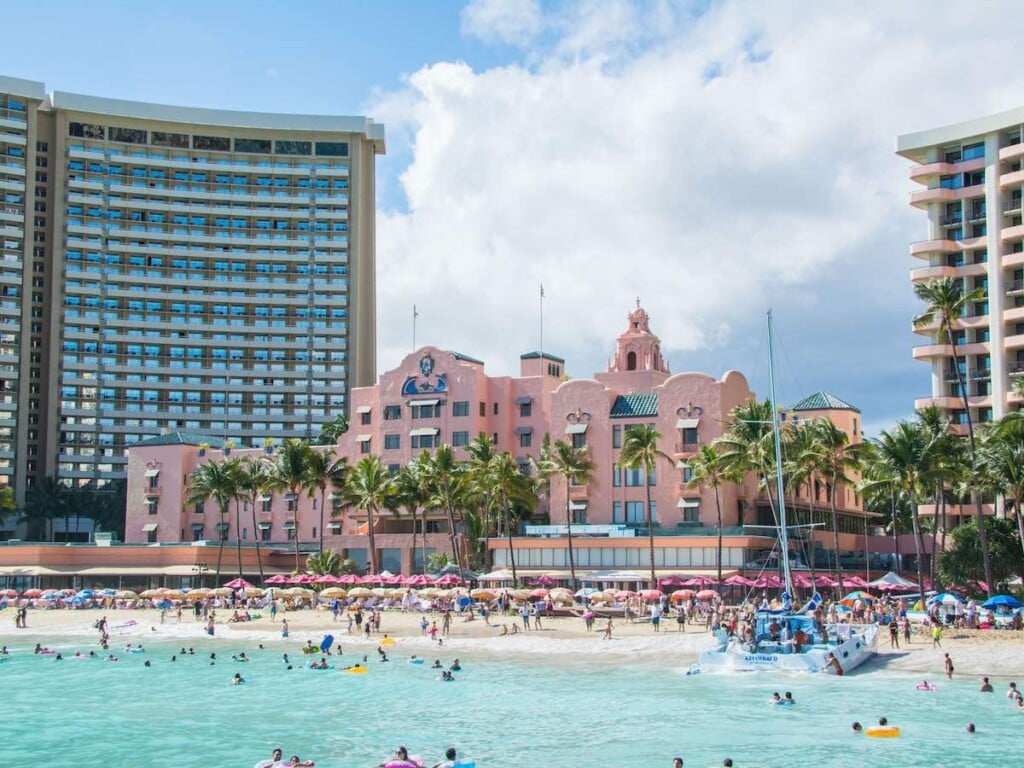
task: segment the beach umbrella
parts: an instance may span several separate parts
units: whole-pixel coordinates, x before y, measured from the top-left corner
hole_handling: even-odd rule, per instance
[[[963,602],[960,597],[952,593],[944,592],[943,593],[939,593],[929,598],[927,602],[929,605],[937,603],[945,605],[955,606]]]
[[[43,594],[42,590],[36,588],[32,588],[25,591],[22,596],[28,598],[38,598]]]
[[[690,589],[680,589],[673,592],[670,600],[677,601],[689,600],[695,597],[696,593]]]
[[[804,589],[810,588],[813,583],[810,578],[810,577],[804,574],[797,574],[792,579],[794,586]]]
[[[542,575],[530,582],[530,586],[543,587],[550,587],[557,584],[557,580],[547,575]]]
[[[60,590],[59,591],[63,594],[68,596],[72,596],[76,594],[76,590],[74,589],[69,588],[65,588]]]
[[[873,595],[859,590],[855,590],[846,595],[840,602],[842,605],[852,605],[855,601],[859,600],[870,603],[877,599]]]
[[[687,586],[682,576],[677,574],[672,574],[658,579],[657,583],[660,588],[666,588]]]
[[[565,605],[570,605],[574,604],[575,600],[571,594],[562,592],[556,593],[549,594],[549,599],[554,603]]]
[[[824,588],[830,588],[838,586],[838,582],[827,575],[820,575],[815,578],[814,583],[815,587]]]
[[[859,588],[864,588],[868,586],[868,582],[859,576],[844,576],[843,581],[844,585]]]
[[[496,595],[492,590],[479,588],[480,589],[474,589],[469,592],[470,596],[477,600],[486,601],[490,601],[496,599]]]
[[[371,590],[373,596],[383,598],[390,596],[390,590],[385,588],[378,587]]]
[[[254,586],[243,578],[236,578],[223,585],[226,588],[234,590],[250,589]]]
[[[761,576],[753,582],[751,586],[761,589],[771,589],[780,588],[782,584],[779,576],[773,574]]]
[[[402,578],[402,583],[407,586],[416,587],[428,587],[434,585],[434,580],[425,574],[417,574],[412,576]]]
[[[616,602],[617,598],[615,594],[607,592],[596,592],[589,595],[588,598],[591,602]]]
[[[114,597],[121,599],[135,599],[139,597],[137,593],[131,590],[120,590],[115,593]]]
[[[18,592],[13,589],[5,589],[0,591],[0,596],[9,598],[13,598],[18,596]]]
[[[99,591],[96,595],[103,597],[116,597],[116,590],[110,588],[106,588]]]
[[[445,574],[436,579],[435,584],[442,587],[449,587],[461,585],[463,580],[458,576],[454,574]]]
[[[1009,595],[995,595],[982,604],[982,609],[989,610],[996,608],[1003,607],[1014,609],[1019,608],[1023,605],[1017,598]]]
[[[718,593],[712,590],[701,590],[696,593],[695,597],[699,600],[710,600],[714,599],[718,597]]]
[[[45,600],[55,600],[62,599],[66,596],[62,592],[58,591],[49,591],[42,594],[41,598]]]
[[[289,582],[289,576],[285,574],[277,574],[265,580],[265,584],[273,585],[277,585],[286,584]]]
[[[598,592],[597,588],[589,587],[585,587],[575,592],[575,596],[578,597],[585,598],[589,596]]]
[[[544,588],[537,588],[530,591],[529,597],[535,599],[545,599],[548,595],[548,590]]]
[[[346,590],[340,587],[335,586],[333,587],[329,587],[323,590],[318,595],[323,598],[344,598],[347,594]]]
[[[613,593],[616,600],[623,601],[637,596],[637,593],[631,590],[618,590]]]
[[[751,586],[754,584],[753,580],[747,578],[737,574],[726,578],[722,581],[725,586]]]
[[[148,589],[139,594],[138,597],[145,598],[155,598],[161,596],[161,591],[154,589]]]
[[[156,602],[156,608],[161,609],[169,609],[173,607],[173,603],[167,599],[162,599]]]
[[[355,587],[348,592],[349,597],[364,598],[373,596],[372,590],[366,587]]]
[[[646,589],[639,592],[639,596],[644,600],[649,601],[653,601],[660,600],[664,595],[663,591],[656,589]]]

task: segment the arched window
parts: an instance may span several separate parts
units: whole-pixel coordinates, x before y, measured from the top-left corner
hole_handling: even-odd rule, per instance
[[[637,361],[636,352],[630,351],[627,355],[627,370],[632,371],[637,369]]]

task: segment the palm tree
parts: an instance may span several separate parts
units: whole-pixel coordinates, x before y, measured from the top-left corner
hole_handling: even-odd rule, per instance
[[[711,487],[714,491],[716,506],[717,549],[717,581],[721,586],[722,578],[723,525],[720,497],[720,488],[723,483],[735,481],[735,476],[730,475],[723,460],[714,445],[705,444],[701,446],[697,454],[687,462],[692,474],[687,484],[690,487]]]
[[[30,524],[35,540],[46,541],[49,524],[55,517],[59,517],[67,504],[68,488],[60,482],[56,475],[49,475],[44,477],[26,492],[26,500],[18,522]]]
[[[960,282],[951,278],[945,277],[931,280],[925,283],[917,283],[914,287],[915,295],[926,303],[926,309],[913,319],[914,328],[920,328],[937,321],[937,336],[944,336],[951,349],[951,353],[958,391],[963,403],[968,435],[968,441],[972,474],[977,471],[977,451],[973,423],[968,395],[964,380],[964,373],[960,368],[953,328],[960,320],[969,306],[986,299],[986,291],[980,287],[965,293]],[[992,563],[987,531],[983,523],[983,510],[981,497],[975,489],[972,494],[975,506],[975,514],[984,568],[987,591],[990,597],[994,590]]]
[[[301,527],[299,517],[299,492],[306,486],[310,449],[306,442],[295,439],[287,439],[278,447],[271,465],[269,489],[280,491],[286,491],[291,502],[295,504],[295,516],[294,555],[296,572],[300,571],[300,556],[299,552]]]
[[[342,569],[343,561],[338,552],[334,550],[321,550],[316,553],[312,554],[307,557],[306,568],[309,573],[317,575],[330,575],[335,576],[339,575]]]
[[[670,457],[658,448],[657,442],[663,437],[653,425],[634,425],[626,428],[619,461],[624,468],[636,470],[643,470],[645,474],[646,502],[646,519],[649,543],[649,560],[651,583],[650,589],[657,589],[657,580],[655,570],[655,561],[653,527],[653,516],[651,512],[651,488],[656,479],[656,468],[659,460],[671,461]]]
[[[481,514],[482,546],[482,554],[486,557],[490,526],[490,515],[492,511],[494,492],[489,480],[491,465],[497,455],[495,444],[486,434],[481,432],[466,448],[470,456],[466,468],[471,495],[476,501]]]
[[[425,450],[400,469],[393,479],[395,487],[393,497],[394,505],[404,507],[413,517],[413,542],[415,546],[417,528],[420,532],[422,537],[421,554],[422,572],[426,574],[427,556],[426,519],[420,520],[420,510],[426,506],[430,497],[430,492],[425,467],[430,461],[430,452]]]
[[[837,491],[842,487],[851,484],[849,473],[859,467],[858,455],[861,450],[859,444],[851,444],[849,434],[837,426],[830,419],[820,418],[814,420],[812,427],[818,448],[820,470],[826,482],[826,489],[830,506],[830,514],[837,579],[840,593],[844,592],[842,564],[840,554],[838,519],[836,500]]]
[[[716,448],[727,470],[740,477],[752,472],[758,480],[758,488],[766,493],[775,523],[779,523],[773,493],[775,465],[773,415],[770,400],[756,401],[734,408],[731,414],[731,423],[727,432],[716,441]]]
[[[979,456],[988,476],[993,480],[994,491],[1003,496],[1008,504],[1014,509],[1022,545],[1024,549],[1024,419],[1013,417],[1006,417],[995,424],[991,430],[985,434],[981,442]]]
[[[786,484],[791,490],[795,508],[800,488],[807,486],[808,511],[807,560],[812,582],[816,580],[816,541],[815,537],[816,513],[815,505],[819,483],[818,478],[821,456],[812,422],[807,420],[790,421],[783,429],[784,475],[786,479]]]
[[[369,571],[374,574],[378,573],[378,563],[375,542],[375,513],[389,505],[389,498],[393,491],[393,482],[391,474],[378,456],[370,455],[361,459],[349,472],[341,494],[345,503],[367,512],[367,527],[369,547]]]
[[[320,514],[318,551],[322,553],[324,549],[325,508],[328,488],[336,489],[343,485],[345,476],[348,469],[348,462],[346,457],[336,458],[332,447],[323,449],[310,449],[307,456],[305,487],[311,498],[318,490],[320,497],[319,502]]]
[[[590,457],[589,449],[585,446],[577,448],[562,440],[557,440],[551,444],[551,449],[541,471],[548,476],[556,475],[565,479],[566,502],[565,511],[566,516],[568,553],[572,590],[576,590],[576,582],[572,535],[572,519],[570,505],[571,487],[575,484],[584,485],[592,479],[596,465]]]
[[[903,493],[899,478],[888,463],[881,457],[874,442],[866,442],[860,456],[861,472],[861,479],[856,486],[858,492],[863,496],[865,511],[875,511],[889,516],[884,529],[892,535],[894,549],[896,573],[901,573],[901,556],[899,540],[899,533],[904,522]]]
[[[189,504],[199,504],[211,499],[216,504],[220,518],[217,532],[218,550],[215,581],[220,582],[224,542],[226,538],[227,518],[230,511],[230,503],[236,496],[237,484],[234,476],[236,469],[228,462],[220,462],[208,460],[199,465],[192,473],[188,499]]]
[[[257,504],[260,496],[266,492],[270,484],[267,462],[263,458],[246,457],[240,465],[236,477],[236,490],[249,505],[251,510],[258,569],[261,584],[264,580],[264,573],[262,565],[262,556],[260,544],[260,534],[257,516]]]
[[[963,477],[964,473],[959,471],[963,465],[961,447],[952,430],[952,422],[942,410],[935,406],[928,406],[917,411],[918,421],[935,443],[934,461],[935,475],[935,512],[937,516],[937,524],[941,537],[940,551],[945,551],[946,535],[948,529],[946,516],[947,500],[946,486],[950,482],[956,488],[957,475]],[[930,564],[932,579],[935,582],[936,546],[939,536],[932,536],[932,558]]]
[[[512,515],[514,508],[525,509],[532,509],[536,504],[537,499],[532,478],[524,472],[509,452],[503,452],[495,457],[491,463],[488,479],[493,489],[493,497],[500,510],[508,543],[510,563],[514,585],[517,581],[517,573],[514,553]]]
[[[464,465],[456,460],[451,446],[442,443],[424,467],[431,492],[431,507],[445,509],[448,522],[450,544],[453,558],[461,573],[464,567],[461,549],[458,545],[456,533],[455,512],[456,507],[464,507],[468,485]]]
[[[909,502],[917,555],[916,564],[918,583],[923,594],[925,587],[923,564],[924,550],[917,499],[920,490],[931,486],[932,480],[934,443],[925,430],[916,424],[901,419],[891,431],[883,431],[879,437],[873,441],[879,460],[887,465],[887,470],[905,494]]]

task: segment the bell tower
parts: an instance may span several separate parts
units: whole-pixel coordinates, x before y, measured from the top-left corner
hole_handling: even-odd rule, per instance
[[[660,353],[660,340],[650,331],[648,314],[640,305],[640,300],[637,296],[636,308],[628,314],[628,329],[617,338],[615,357],[610,361],[607,369],[609,373],[654,372],[668,375],[669,370]]]

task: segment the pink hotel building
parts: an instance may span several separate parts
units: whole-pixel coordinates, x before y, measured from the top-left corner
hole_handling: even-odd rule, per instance
[[[363,455],[376,454],[395,469],[419,453],[447,442],[465,459],[465,445],[482,432],[519,460],[538,459],[544,435],[589,447],[597,472],[588,484],[568,488],[578,570],[640,568],[648,561],[645,521],[646,490],[642,473],[623,469],[617,462],[625,430],[636,424],[654,424],[663,436],[662,450],[673,460],[656,471],[651,506],[656,525],[656,563],[663,573],[711,572],[715,566],[716,505],[712,489],[690,488],[688,460],[704,445],[722,436],[733,408],[754,398],[743,374],[730,370],[720,379],[701,373],[671,374],[645,311],[638,306],[630,315],[606,370],[588,379],[566,379],[562,358],[535,352],[521,355],[520,376],[488,376],[481,361],[431,346],[419,348],[374,385],[351,390],[350,428],[333,449],[354,464]],[[128,451],[127,543],[174,544],[225,537],[251,543],[257,538],[272,551],[271,562],[286,567],[295,535],[312,550],[318,536],[318,499],[274,494],[261,499],[254,531],[252,511],[243,510],[239,531],[229,521],[221,531],[215,505],[187,505],[189,474],[203,461],[224,459],[220,441],[179,432],[143,440]],[[723,563],[729,573],[766,556],[775,536],[756,525],[771,525],[771,510],[760,502],[752,482],[720,488],[725,536]],[[548,501],[537,510],[532,523],[515,543],[517,565],[527,573],[562,572],[568,566],[564,533],[567,488],[555,478]],[[407,573],[421,570],[421,554],[413,540],[411,519],[383,513],[374,527],[381,569]],[[364,516],[357,509],[328,516],[327,544],[363,566],[368,559]],[[860,441],[858,410],[826,393],[817,393],[787,411],[789,418],[828,417]],[[840,489],[841,548],[846,552],[863,552],[868,519],[853,494]],[[448,540],[444,516],[428,519],[428,549],[446,550]],[[507,565],[507,544],[499,541],[492,544],[495,567]],[[831,547],[831,537],[817,533],[817,551]],[[234,452],[259,456],[262,448]],[[874,552],[887,551],[883,538]]]

